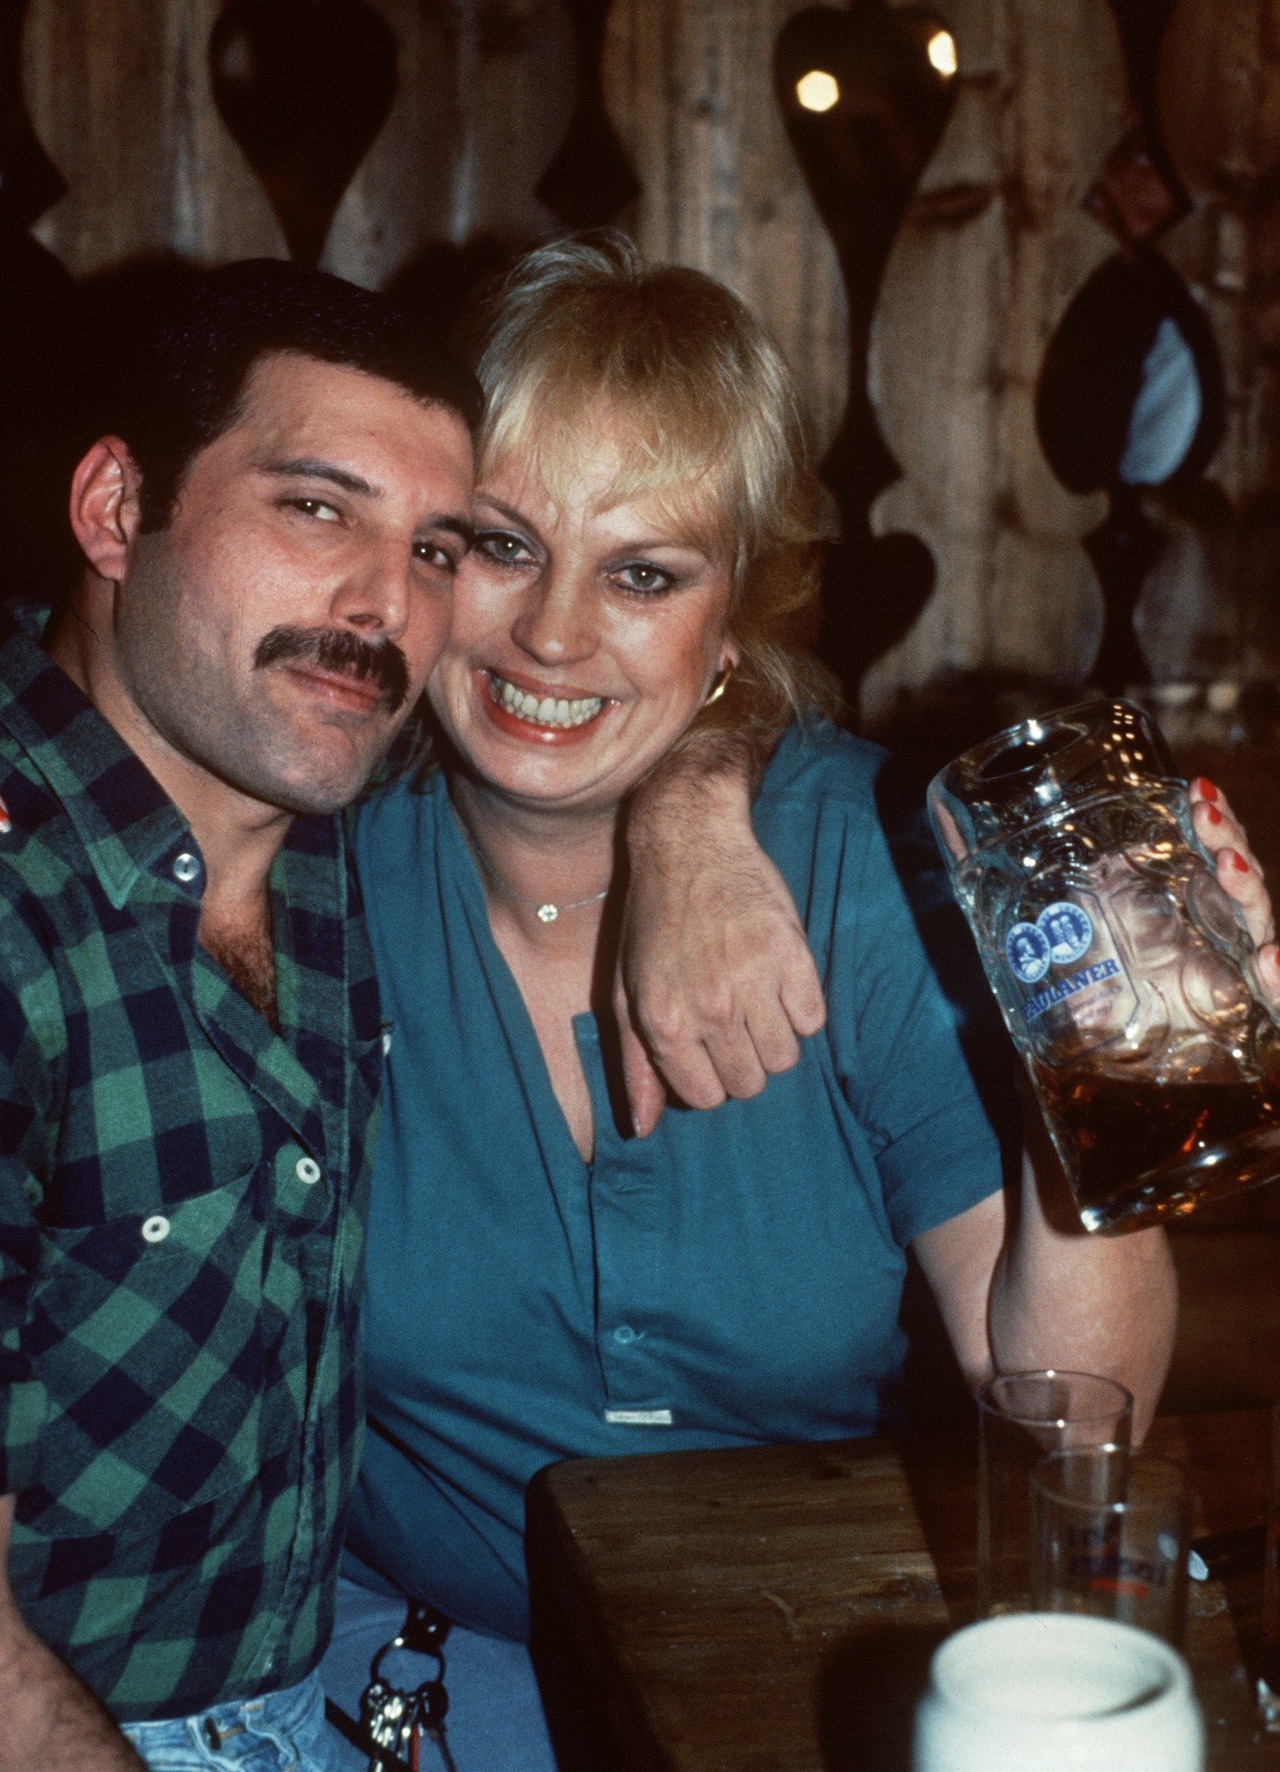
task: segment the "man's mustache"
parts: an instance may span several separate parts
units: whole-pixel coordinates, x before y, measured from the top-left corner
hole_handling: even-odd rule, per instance
[[[307,662],[324,671],[374,683],[380,689],[391,714],[397,712],[406,701],[409,690],[408,666],[401,650],[392,641],[370,642],[351,630],[307,629],[280,626],[269,631],[259,643],[254,656],[255,670],[282,663]]]

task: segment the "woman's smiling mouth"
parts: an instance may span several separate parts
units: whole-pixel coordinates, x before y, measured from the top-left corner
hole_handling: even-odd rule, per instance
[[[582,727],[597,719],[607,704],[606,698],[596,696],[571,698],[546,696],[540,697],[521,688],[491,669],[485,672],[490,703],[497,709],[525,725],[549,733],[565,732]]]

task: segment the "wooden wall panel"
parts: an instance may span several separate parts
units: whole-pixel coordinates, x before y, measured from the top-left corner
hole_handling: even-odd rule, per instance
[[[1064,679],[1086,673],[1100,632],[1100,592],[1078,539],[1102,517],[1101,499],[1070,496],[1053,477],[1036,438],[1032,401],[1045,349],[1071,298],[1115,243],[1080,206],[1122,124],[1125,84],[1119,41],[1105,0],[957,0],[947,9],[959,56],[957,103],[889,262],[872,336],[872,393],[886,440],[903,468],[903,479],[883,493],[872,516],[877,533],[901,528],[922,537],[934,554],[938,577],[933,597],[908,637],[873,668],[863,687],[863,712],[872,723],[890,714],[901,694],[946,671],[981,666],[1007,667]]]
[[[37,234],[79,276],[145,252],[168,249],[208,263],[253,254],[284,255],[284,242],[265,196],[212,103],[206,45],[222,0],[33,0],[26,31],[26,81],[34,127],[67,181],[70,193],[43,219]],[[557,221],[532,192],[565,135],[574,99],[574,42],[564,0],[509,0],[482,8],[438,0],[377,0],[397,39],[399,82],[393,111],[338,208],[323,260],[326,267],[370,286],[380,285],[431,242],[465,243],[483,235],[524,242],[553,232]]]
[[[847,396],[848,346],[844,291],[834,250],[814,208],[779,118],[773,92],[773,49],[778,31],[804,0],[614,0],[609,19],[603,82],[610,114],[642,188],[631,223],[642,249],[655,258],[686,263],[725,280],[763,318],[786,353],[810,410],[819,449],[825,449],[839,425]]]
[[[556,216],[535,198],[534,189],[563,140],[572,115],[575,93],[575,46],[570,16],[562,0],[503,0],[503,4],[461,7],[446,0],[377,0],[400,45],[400,86],[390,118],[350,185],[335,219],[323,262],[327,268],[372,287],[379,287],[431,242],[465,245],[482,237],[523,244],[546,236],[558,228]]]
[[[1031,404],[1045,349],[1071,298],[1114,243],[1080,204],[1123,126],[1124,75],[1108,0],[939,0],[958,43],[957,104],[888,264],[872,337],[872,392],[883,433],[904,474],[877,502],[874,527],[919,535],[936,559],[937,589],[912,631],[867,677],[863,711],[876,721],[902,694],[944,671],[992,664],[1066,679],[1086,671],[1099,635],[1100,593],[1078,539],[1101,518],[1101,500],[1069,496],[1053,478],[1035,436]],[[1280,346],[1280,0],[1181,0],[1165,41],[1161,70],[1161,120],[1196,208],[1160,242],[1209,312],[1227,365],[1228,434],[1211,471],[1222,509],[1157,513],[1171,537],[1142,608],[1143,635],[1158,677],[1225,669],[1280,678],[1280,630],[1269,601],[1280,570],[1280,410],[1275,367]],[[627,218],[649,254],[694,264],[730,282],[771,326],[792,361],[823,448],[835,433],[847,399],[847,311],[836,257],[792,154],[773,99],[776,33],[806,0],[611,0],[602,68],[606,105],[642,190]],[[207,262],[285,249],[269,204],[211,101],[206,47],[219,0],[30,0],[24,51],[32,123],[70,188],[36,230],[76,275],[162,248]],[[466,246],[485,236],[516,243],[546,236],[557,220],[533,193],[568,129],[575,88],[572,0],[375,0],[399,41],[400,86],[391,115],[340,204],[323,263],[362,282],[379,286],[430,245]]]
[[[1157,680],[1183,677],[1280,678],[1280,628],[1275,615],[1280,591],[1280,0],[1180,0],[1164,40],[1159,71],[1159,101],[1163,134],[1193,198],[1194,210],[1162,244],[1210,318],[1224,368],[1227,431],[1206,475],[1222,498],[1218,511],[1159,509],[1153,515],[1169,537],[1139,613],[1139,629]]]
[[[25,33],[26,91],[34,128],[69,185],[68,193],[32,231],[79,277],[145,253],[167,250],[210,263],[250,255],[285,256],[284,242],[270,206],[213,105],[207,70],[207,43],[219,0],[32,0]]]

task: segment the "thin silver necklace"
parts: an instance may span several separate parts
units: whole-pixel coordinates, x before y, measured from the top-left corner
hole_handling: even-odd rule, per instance
[[[468,848],[479,866],[508,897],[534,912],[543,924],[553,924],[561,915],[599,903],[608,896],[609,886],[583,900],[558,905],[550,901],[541,902],[529,898],[515,890],[498,871],[474,842],[463,819],[459,816],[458,824]]]

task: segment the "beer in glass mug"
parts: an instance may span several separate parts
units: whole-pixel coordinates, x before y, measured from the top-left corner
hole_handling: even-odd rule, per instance
[[[1280,1028],[1251,982],[1252,943],[1191,829],[1189,799],[1157,727],[1141,709],[1122,701],[1097,701],[1032,720],[989,739],[942,770],[928,789],[930,819],[1011,1035],[1031,1075],[1043,1114],[1088,1230],[1119,1231],[1190,1211],[1201,1201],[1280,1177]]]

